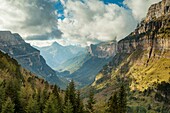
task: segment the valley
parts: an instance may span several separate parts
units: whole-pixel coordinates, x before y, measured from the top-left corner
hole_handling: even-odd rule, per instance
[[[27,43],[26,42],[26,38],[10,31],[0,31],[0,113],[170,113],[170,0],[160,0],[162,1],[156,2],[149,7],[145,18],[141,19],[135,29],[128,35],[124,37],[116,39],[112,35],[112,40],[104,40],[108,35],[104,34],[104,36],[101,40],[102,32],[97,32],[98,38],[93,38],[89,39],[90,36],[97,35],[85,33],[87,40],[82,37],[82,41],[78,41],[79,37],[77,30],[75,37],[67,41],[83,42],[82,45],[75,44],[71,45],[64,45],[67,38],[63,36],[69,36],[69,33],[75,33],[70,31],[68,34],[61,33],[61,37],[57,37],[59,41],[62,37],[65,41],[57,42],[52,42],[51,45],[41,47]],[[69,26],[70,30],[79,24],[77,21],[66,20],[67,24],[74,23],[74,27]],[[124,9],[129,10],[130,6],[120,6],[121,12],[122,13]],[[70,18],[75,17],[71,14],[77,9],[72,9],[72,13],[68,13]],[[65,8],[74,1],[71,1],[62,6]],[[102,2],[98,2],[110,7],[113,5]],[[94,17],[92,23],[96,20],[98,20],[101,15],[98,17]],[[104,15],[105,18],[114,19],[107,15]],[[51,36],[48,40],[53,39],[52,34],[49,35]],[[86,46],[83,45],[85,40],[87,41]],[[87,3],[80,1],[81,5]],[[82,36],[85,31],[80,31]],[[129,1],[125,1],[121,4],[124,4]],[[91,20],[90,16],[86,21]],[[59,25],[62,20],[59,19]],[[91,16],[96,13],[92,12]],[[61,24],[58,28],[61,29]],[[88,3],[86,6],[90,7]],[[117,31],[113,31],[114,34]],[[78,5],[79,1],[76,2]],[[118,8],[119,6],[114,6]],[[99,29],[104,29],[104,27]]]

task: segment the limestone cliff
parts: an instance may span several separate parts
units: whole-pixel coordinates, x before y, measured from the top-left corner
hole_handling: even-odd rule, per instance
[[[100,58],[107,58],[115,56],[115,55],[117,51],[117,42],[116,41],[112,41],[110,42],[106,42],[95,45],[91,44],[89,48],[89,53],[93,56]]]

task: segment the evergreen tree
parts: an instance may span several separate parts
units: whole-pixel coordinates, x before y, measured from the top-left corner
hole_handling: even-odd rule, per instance
[[[76,113],[77,112],[76,109],[76,93],[74,92],[76,92],[75,88],[74,81],[72,80],[67,87],[65,93],[65,100],[64,98],[65,102],[64,102],[66,106],[68,100],[69,100],[73,107],[73,112]]]
[[[76,97],[75,88],[74,81],[72,80],[69,85],[69,98],[70,102],[73,106],[73,112],[76,113],[76,107],[75,103]]]
[[[68,99],[65,106],[64,107],[63,113],[75,113],[73,111],[73,107],[69,99]]]
[[[68,85],[65,91],[64,102],[64,104],[65,106],[69,98],[69,87]]]
[[[0,113],[2,109],[2,106],[1,106],[4,102],[5,98],[5,91],[3,87],[1,85],[0,87]]]
[[[80,98],[80,91],[77,92],[76,103],[76,112],[79,113],[83,113],[83,103]]]
[[[46,104],[44,103],[47,103],[48,98],[47,89],[42,90],[44,91],[39,91],[38,94],[38,98],[39,96],[38,100],[40,111],[40,113],[42,113],[44,111],[45,107]]]
[[[37,101],[36,97],[35,99],[31,98],[33,97],[31,96],[28,102],[28,104],[26,108],[26,113],[39,113],[40,111]]]
[[[119,98],[118,102],[119,100],[119,106],[118,104],[119,108],[118,106],[119,112],[120,113],[126,113],[127,102],[126,97],[126,92],[124,86],[122,85],[119,92]]]
[[[45,108],[43,112],[44,113],[57,113],[57,110],[55,104],[55,99],[53,94],[51,94],[49,98],[45,104]]]
[[[1,113],[14,113],[14,106],[15,106],[12,101],[10,97],[8,97],[6,101],[5,101],[3,105],[2,103],[2,109]]]
[[[56,102],[56,106],[58,113],[61,113],[62,111],[62,104],[61,99],[59,93],[59,89],[55,84],[53,91],[54,97],[55,95]]]
[[[92,90],[92,88],[89,93],[89,100],[87,102],[87,110],[91,113],[95,112],[94,111],[94,107],[93,107],[95,103],[94,94]]]
[[[21,104],[19,100],[19,96],[18,92],[20,91],[21,87],[20,81],[15,78],[12,78],[8,81],[7,82],[5,86],[5,94],[6,96],[11,98],[12,102],[16,105],[15,106],[14,110],[15,108],[15,112],[17,112],[21,110]]]
[[[114,113],[119,113],[118,108],[118,97],[116,92],[110,99],[109,102],[109,112]]]

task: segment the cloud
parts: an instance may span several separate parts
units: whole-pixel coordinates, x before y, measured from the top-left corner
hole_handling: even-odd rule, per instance
[[[128,6],[129,9],[131,9],[132,13],[136,20],[141,21],[141,19],[142,19],[146,16],[148,9],[152,4],[157,3],[162,0],[125,0],[124,3],[124,4]]]
[[[80,45],[84,46],[89,45],[92,43],[96,43],[113,40],[114,40],[116,36],[118,41],[128,35],[130,32],[134,30],[137,24],[141,19],[145,17],[148,9],[150,5],[161,0],[126,0],[123,2],[124,6],[119,6],[115,4],[111,3],[106,4],[101,0],[60,0],[61,4],[64,9],[64,14],[57,14],[57,10],[53,7],[58,0],[0,0],[0,30],[8,30],[19,33],[25,40],[29,40],[29,42],[34,42],[32,41],[40,42],[40,40],[46,41],[46,40],[50,43],[55,40],[60,40],[61,44],[66,45],[64,44],[71,45],[69,44],[76,45]],[[42,43],[33,43],[40,45]],[[52,39],[53,41],[48,41]]]
[[[63,32],[62,37],[69,41],[71,43],[80,43],[83,45],[88,45],[92,43],[96,43],[100,42],[114,40],[116,36],[118,41],[119,40],[123,38],[129,34],[130,32],[134,30],[136,26],[141,20],[141,19],[145,17],[148,9],[150,5],[159,1],[161,0],[126,0],[123,2],[124,6],[119,6],[113,3],[105,4],[101,1],[97,0],[61,0],[62,3],[64,7],[64,14],[65,18],[63,20],[59,18],[58,24],[58,28]]]
[[[39,36],[49,34],[55,34],[52,32],[57,31],[59,38],[60,32],[58,31],[57,24],[57,15],[56,10],[54,7],[54,2],[56,2],[56,0],[0,0],[0,30],[9,30],[13,32],[16,32],[20,34],[24,37],[31,36],[36,37],[34,36]]]
[[[84,1],[84,2],[72,0],[68,0],[67,2],[62,1],[62,2],[64,6],[65,7],[64,12],[65,19],[61,20],[58,21],[58,27],[63,33],[62,37],[67,39],[68,40],[73,43],[80,43],[86,45],[90,45],[88,44],[94,43],[113,40],[114,40],[116,36],[118,40],[129,34],[135,27],[136,25],[136,21],[129,10],[126,9],[115,4],[105,4],[101,1],[96,0],[92,0]]]

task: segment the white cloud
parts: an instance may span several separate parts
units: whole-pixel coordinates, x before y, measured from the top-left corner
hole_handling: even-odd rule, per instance
[[[73,44],[88,45],[92,43],[96,43],[100,42],[113,40],[117,36],[118,41],[123,38],[136,28],[136,26],[139,21],[146,16],[147,11],[150,5],[161,0],[125,0],[123,3],[129,8],[121,7],[115,4],[105,4],[101,1],[97,0],[81,0],[60,0],[64,7],[64,14],[65,18],[62,20],[57,18],[57,16],[62,16],[61,14],[57,14],[54,8],[54,2],[57,2],[59,0],[0,0],[0,30],[9,30],[13,32],[17,32],[26,39],[28,39],[32,42],[34,42],[30,40],[43,40],[48,42],[50,38],[53,40],[60,37],[62,33],[62,39],[61,43],[66,45]],[[41,43],[33,43],[36,44],[40,46]]]
[[[124,3],[125,4],[130,8],[132,12],[134,17],[135,17],[136,20],[141,21],[141,19],[142,19],[146,16],[148,9],[152,4],[157,3],[162,0],[125,0]]]
[[[87,45],[91,43],[94,43],[104,41],[114,40],[117,35],[118,40],[119,39],[120,39],[127,35],[134,29],[136,25],[136,21],[133,17],[130,11],[126,9],[115,4],[109,4],[107,5],[100,1],[96,0],[90,0],[83,2],[70,0],[64,3],[65,9],[65,19],[63,20],[59,20],[58,23],[58,28],[63,32],[62,36],[68,40],[73,43],[81,43],[85,45]]]
[[[45,34],[50,33],[55,30],[56,32],[57,28],[57,18],[56,20],[57,15],[53,6],[55,1],[57,0],[0,0],[0,30],[9,30],[13,32],[16,32],[20,34],[24,37],[35,35],[41,35]]]
[[[126,6],[125,7],[121,7],[115,4],[105,4],[101,1],[97,0],[88,0],[81,2],[83,1],[77,0],[62,0],[65,9],[64,12],[65,19],[63,20],[59,20],[58,23],[58,27],[63,33],[62,37],[66,39],[71,43],[80,43],[83,45],[88,45],[92,43],[96,43],[100,42],[114,40],[116,36],[118,41],[119,40],[123,38],[129,34],[130,32],[134,30],[138,22],[140,22],[142,18],[144,18],[150,5],[159,1],[161,0],[126,0],[122,3]]]

